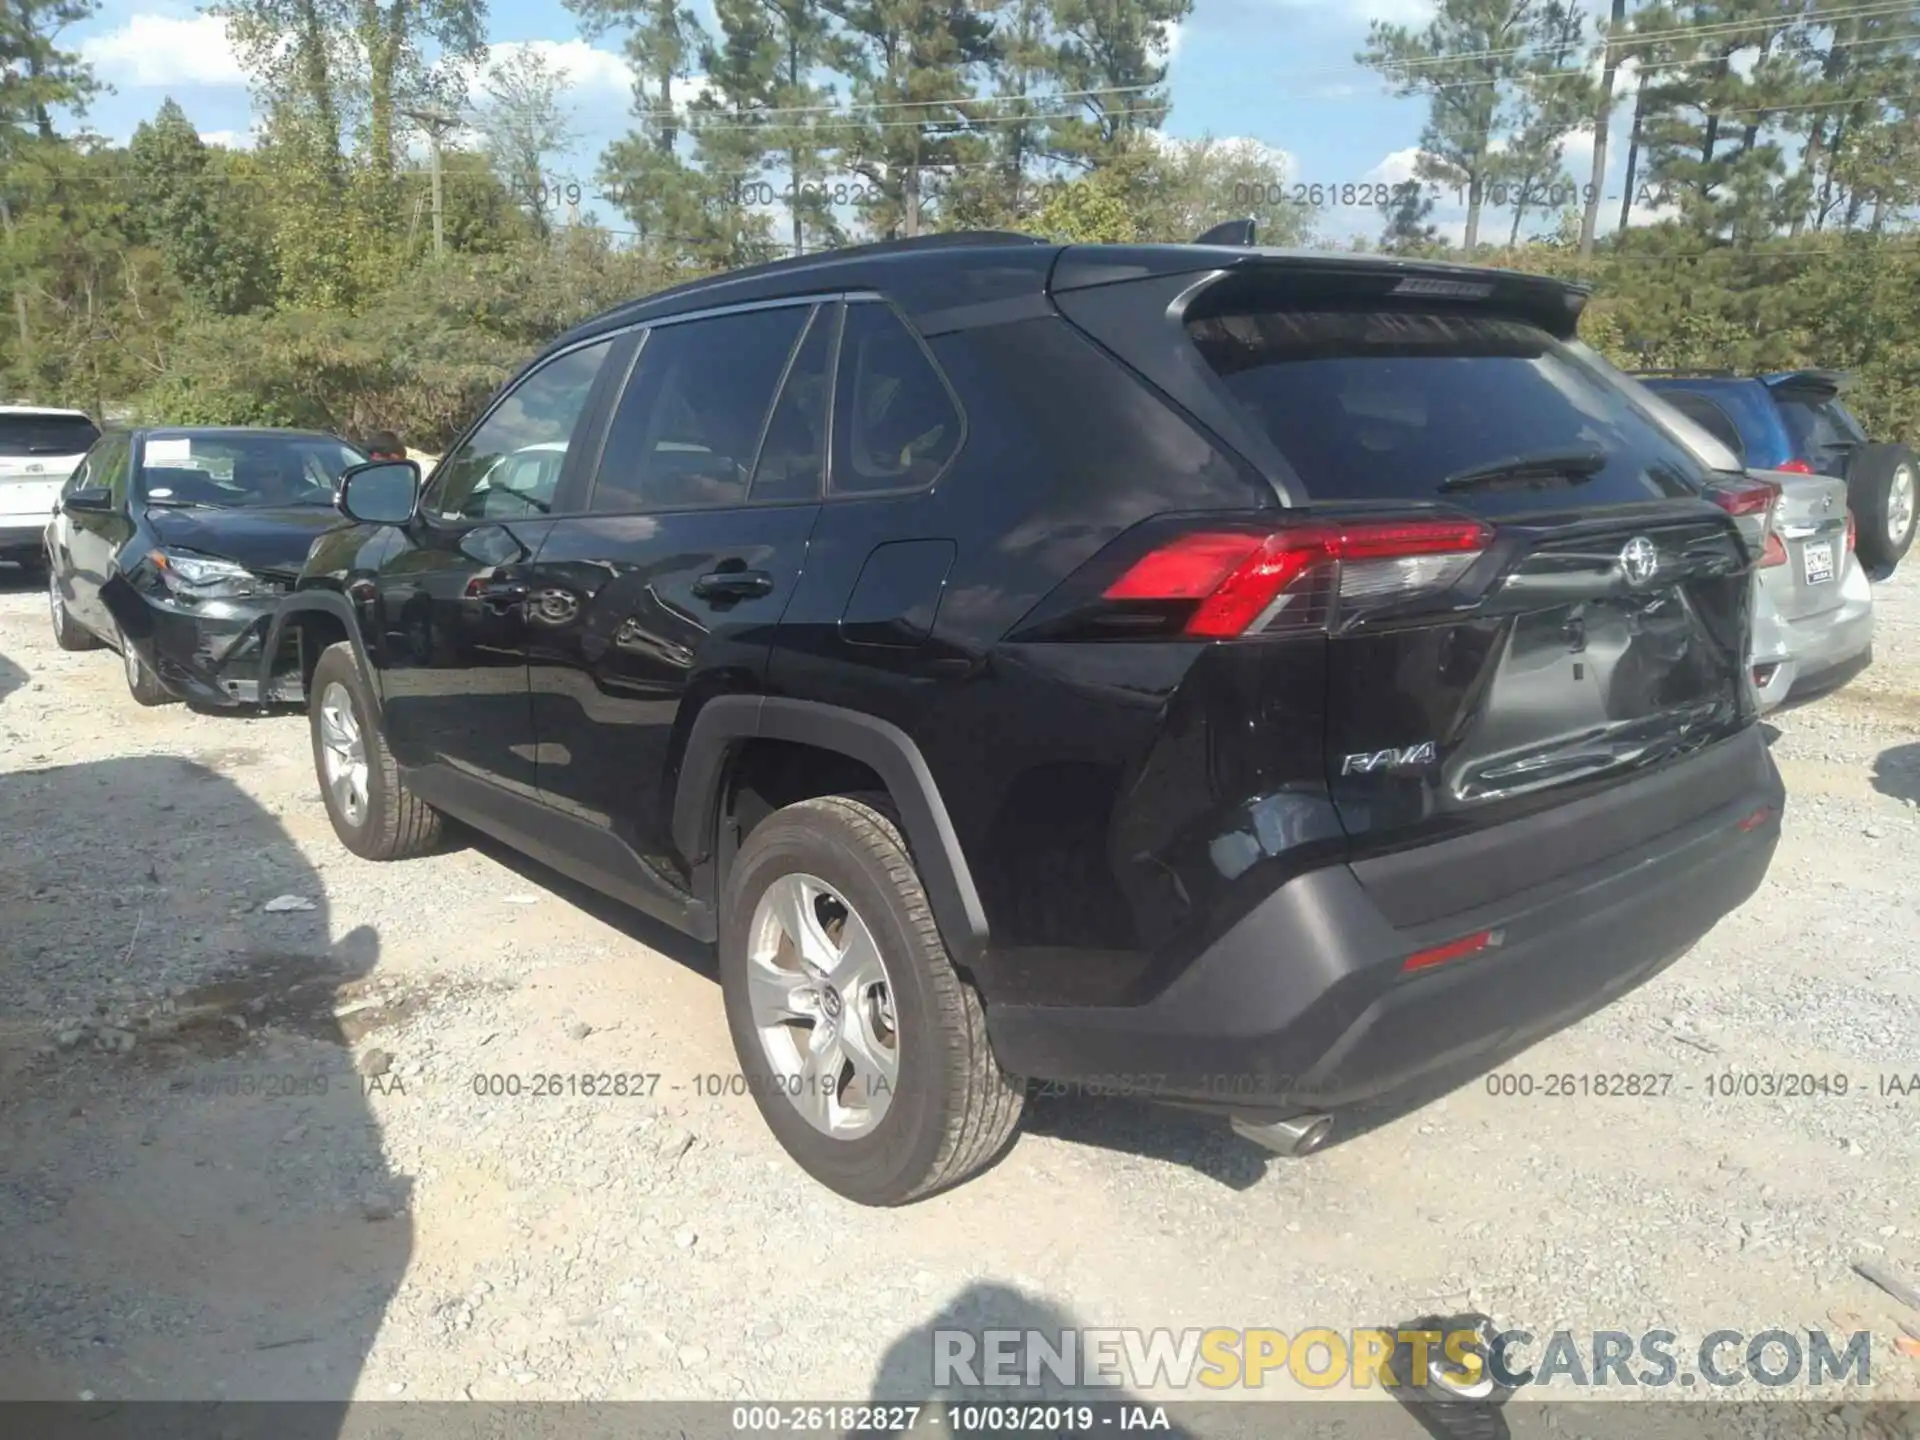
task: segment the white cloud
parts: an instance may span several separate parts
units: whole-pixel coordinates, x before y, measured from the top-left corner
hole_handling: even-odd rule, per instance
[[[180,17],[136,12],[122,26],[82,41],[80,53],[108,79],[130,86],[160,88],[185,85],[244,86],[247,79],[227,35],[223,20],[211,15]]]
[[[254,143],[255,137],[252,131],[238,131],[230,129],[199,132],[199,138],[204,144],[231,149],[251,149]]]
[[[1185,27],[1184,22],[1174,21],[1166,25],[1166,44],[1150,57],[1160,63],[1168,63],[1177,55],[1184,37]]]
[[[1420,146],[1415,145],[1391,152],[1373,166],[1361,177],[1363,181],[1393,185],[1401,184],[1416,178],[1416,167],[1421,154]]]
[[[471,104],[484,104],[487,100],[486,73],[494,65],[511,59],[520,52],[531,52],[543,59],[551,70],[565,72],[565,87],[570,94],[604,99],[611,94],[630,99],[634,76],[625,58],[576,38],[564,42],[545,40],[500,43],[489,46],[487,58],[469,78],[468,97]]]

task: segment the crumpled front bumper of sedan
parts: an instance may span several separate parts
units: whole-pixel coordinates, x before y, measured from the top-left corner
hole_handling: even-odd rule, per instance
[[[127,640],[168,692],[184,700],[220,707],[304,702],[297,632],[285,634],[282,644],[290,654],[265,669],[271,678],[262,686],[263,648],[279,601],[273,596],[182,601],[160,590],[142,590],[117,574],[102,587],[101,597]]]

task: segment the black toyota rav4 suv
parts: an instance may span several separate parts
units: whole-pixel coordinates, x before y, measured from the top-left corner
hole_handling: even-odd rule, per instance
[[[1289,1154],[1314,1149],[1355,1109],[1386,1108],[1469,1077],[1660,971],[1759,886],[1777,842],[1784,791],[1757,726],[1745,668],[1751,556],[1737,526],[1743,485],[1574,336],[1585,292],[1548,279],[1419,262],[1216,246],[1066,247],[1011,235],[961,235],[844,250],[700,281],[609,312],[556,341],[509,384],[425,483],[405,461],[349,470],[339,504],[353,523],[319,539],[277,623],[302,627],[315,764],[342,843],[369,859],[421,852],[452,816],[716,946],[726,1011],[745,1080],[780,1143],[818,1180],[861,1203],[897,1204],[960,1180],[1008,1144],[1033,1079],[1224,1112],[1243,1134]]]

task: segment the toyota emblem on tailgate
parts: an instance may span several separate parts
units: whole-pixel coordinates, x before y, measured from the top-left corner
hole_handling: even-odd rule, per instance
[[[1658,552],[1653,542],[1645,536],[1636,536],[1626,544],[1620,554],[1620,562],[1624,575],[1630,583],[1637,585],[1645,583],[1653,577],[1658,567]]]

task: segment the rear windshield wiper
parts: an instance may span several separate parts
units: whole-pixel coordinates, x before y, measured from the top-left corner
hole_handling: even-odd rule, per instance
[[[1556,484],[1576,484],[1591,478],[1607,465],[1609,459],[1604,452],[1590,448],[1577,448],[1516,455],[1454,472],[1443,479],[1437,488],[1442,492],[1481,490],[1546,488]]]

